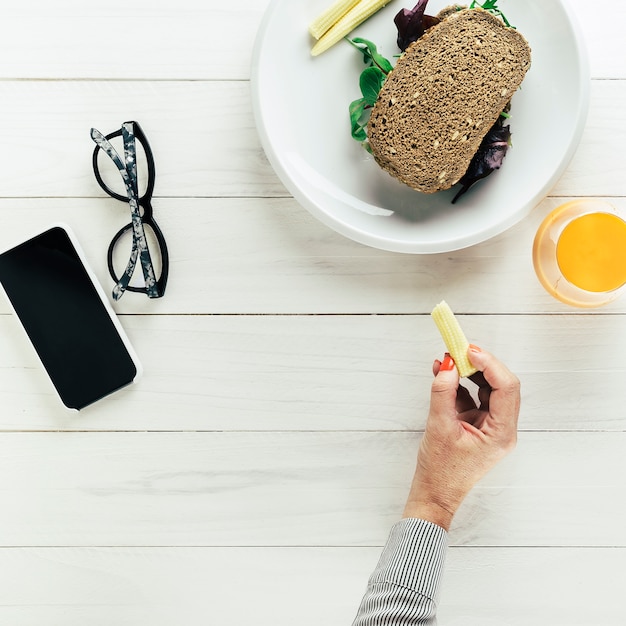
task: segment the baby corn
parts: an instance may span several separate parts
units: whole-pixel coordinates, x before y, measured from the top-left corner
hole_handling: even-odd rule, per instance
[[[312,49],[312,55],[316,56],[327,50],[336,43],[346,36],[355,28],[371,16],[390,2],[392,0],[362,0],[357,3],[325,32]]]
[[[441,301],[433,310],[431,315],[437,326],[446,345],[448,351],[454,360],[460,376],[467,377],[477,372],[477,370],[471,363],[467,355],[469,344],[457,320],[449,306],[445,301]]]
[[[337,0],[333,4],[316,18],[309,26],[309,31],[312,36],[318,40],[342,17],[349,11],[358,4],[362,0]]]

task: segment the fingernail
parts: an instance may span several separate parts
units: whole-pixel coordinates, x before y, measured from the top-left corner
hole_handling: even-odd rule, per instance
[[[473,344],[470,344],[469,346],[469,350],[473,352],[482,352],[481,348]]]
[[[441,361],[440,371],[450,371],[454,369],[455,365],[455,363],[453,359],[450,355],[449,353],[446,353],[442,362]]]

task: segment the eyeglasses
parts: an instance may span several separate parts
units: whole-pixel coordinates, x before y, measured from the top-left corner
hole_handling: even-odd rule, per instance
[[[118,231],[109,245],[107,256],[109,272],[116,284],[112,293],[114,300],[119,300],[125,291],[144,293],[150,298],[158,298],[164,296],[169,270],[169,257],[166,243],[162,233],[153,216],[151,201],[155,180],[155,167],[152,152],[145,135],[137,122],[131,121],[123,123],[120,129],[105,136],[95,128],[91,128],[91,137],[96,144],[92,159],[94,174],[99,185],[109,196],[129,204],[131,213],[131,222]],[[124,185],[124,194],[121,188],[117,191],[106,183],[101,173],[99,162],[99,154],[101,150],[112,160],[121,175]],[[132,235],[131,254],[125,269],[119,278],[114,266],[114,251],[119,242],[127,238]],[[147,166],[147,180],[145,189],[140,196],[137,169],[138,158],[136,144],[141,145]],[[145,230],[152,233],[160,254],[160,276],[157,280]],[[138,257],[143,271],[144,286],[130,285]],[[124,161],[120,156],[110,141],[122,136],[124,152]]]

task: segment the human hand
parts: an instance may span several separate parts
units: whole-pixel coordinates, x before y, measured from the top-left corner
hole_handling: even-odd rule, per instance
[[[430,409],[425,431],[419,449],[416,469],[403,517],[418,517],[435,523],[447,530],[458,507],[474,485],[514,447],[517,439],[517,423],[520,405],[520,384],[518,378],[492,355],[471,345],[468,353],[469,359],[479,372],[470,378],[478,387],[478,407],[467,389],[459,384],[459,375],[451,356],[447,355],[442,362],[436,360],[432,368],[435,376],[431,389]]]

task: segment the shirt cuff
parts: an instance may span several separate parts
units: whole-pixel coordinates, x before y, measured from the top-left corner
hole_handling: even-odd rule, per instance
[[[375,570],[370,578],[369,584],[374,585],[384,583],[396,585],[409,589],[435,602],[438,596],[445,558],[448,534],[443,528],[431,522],[415,518],[405,518],[392,527],[388,540]]]

